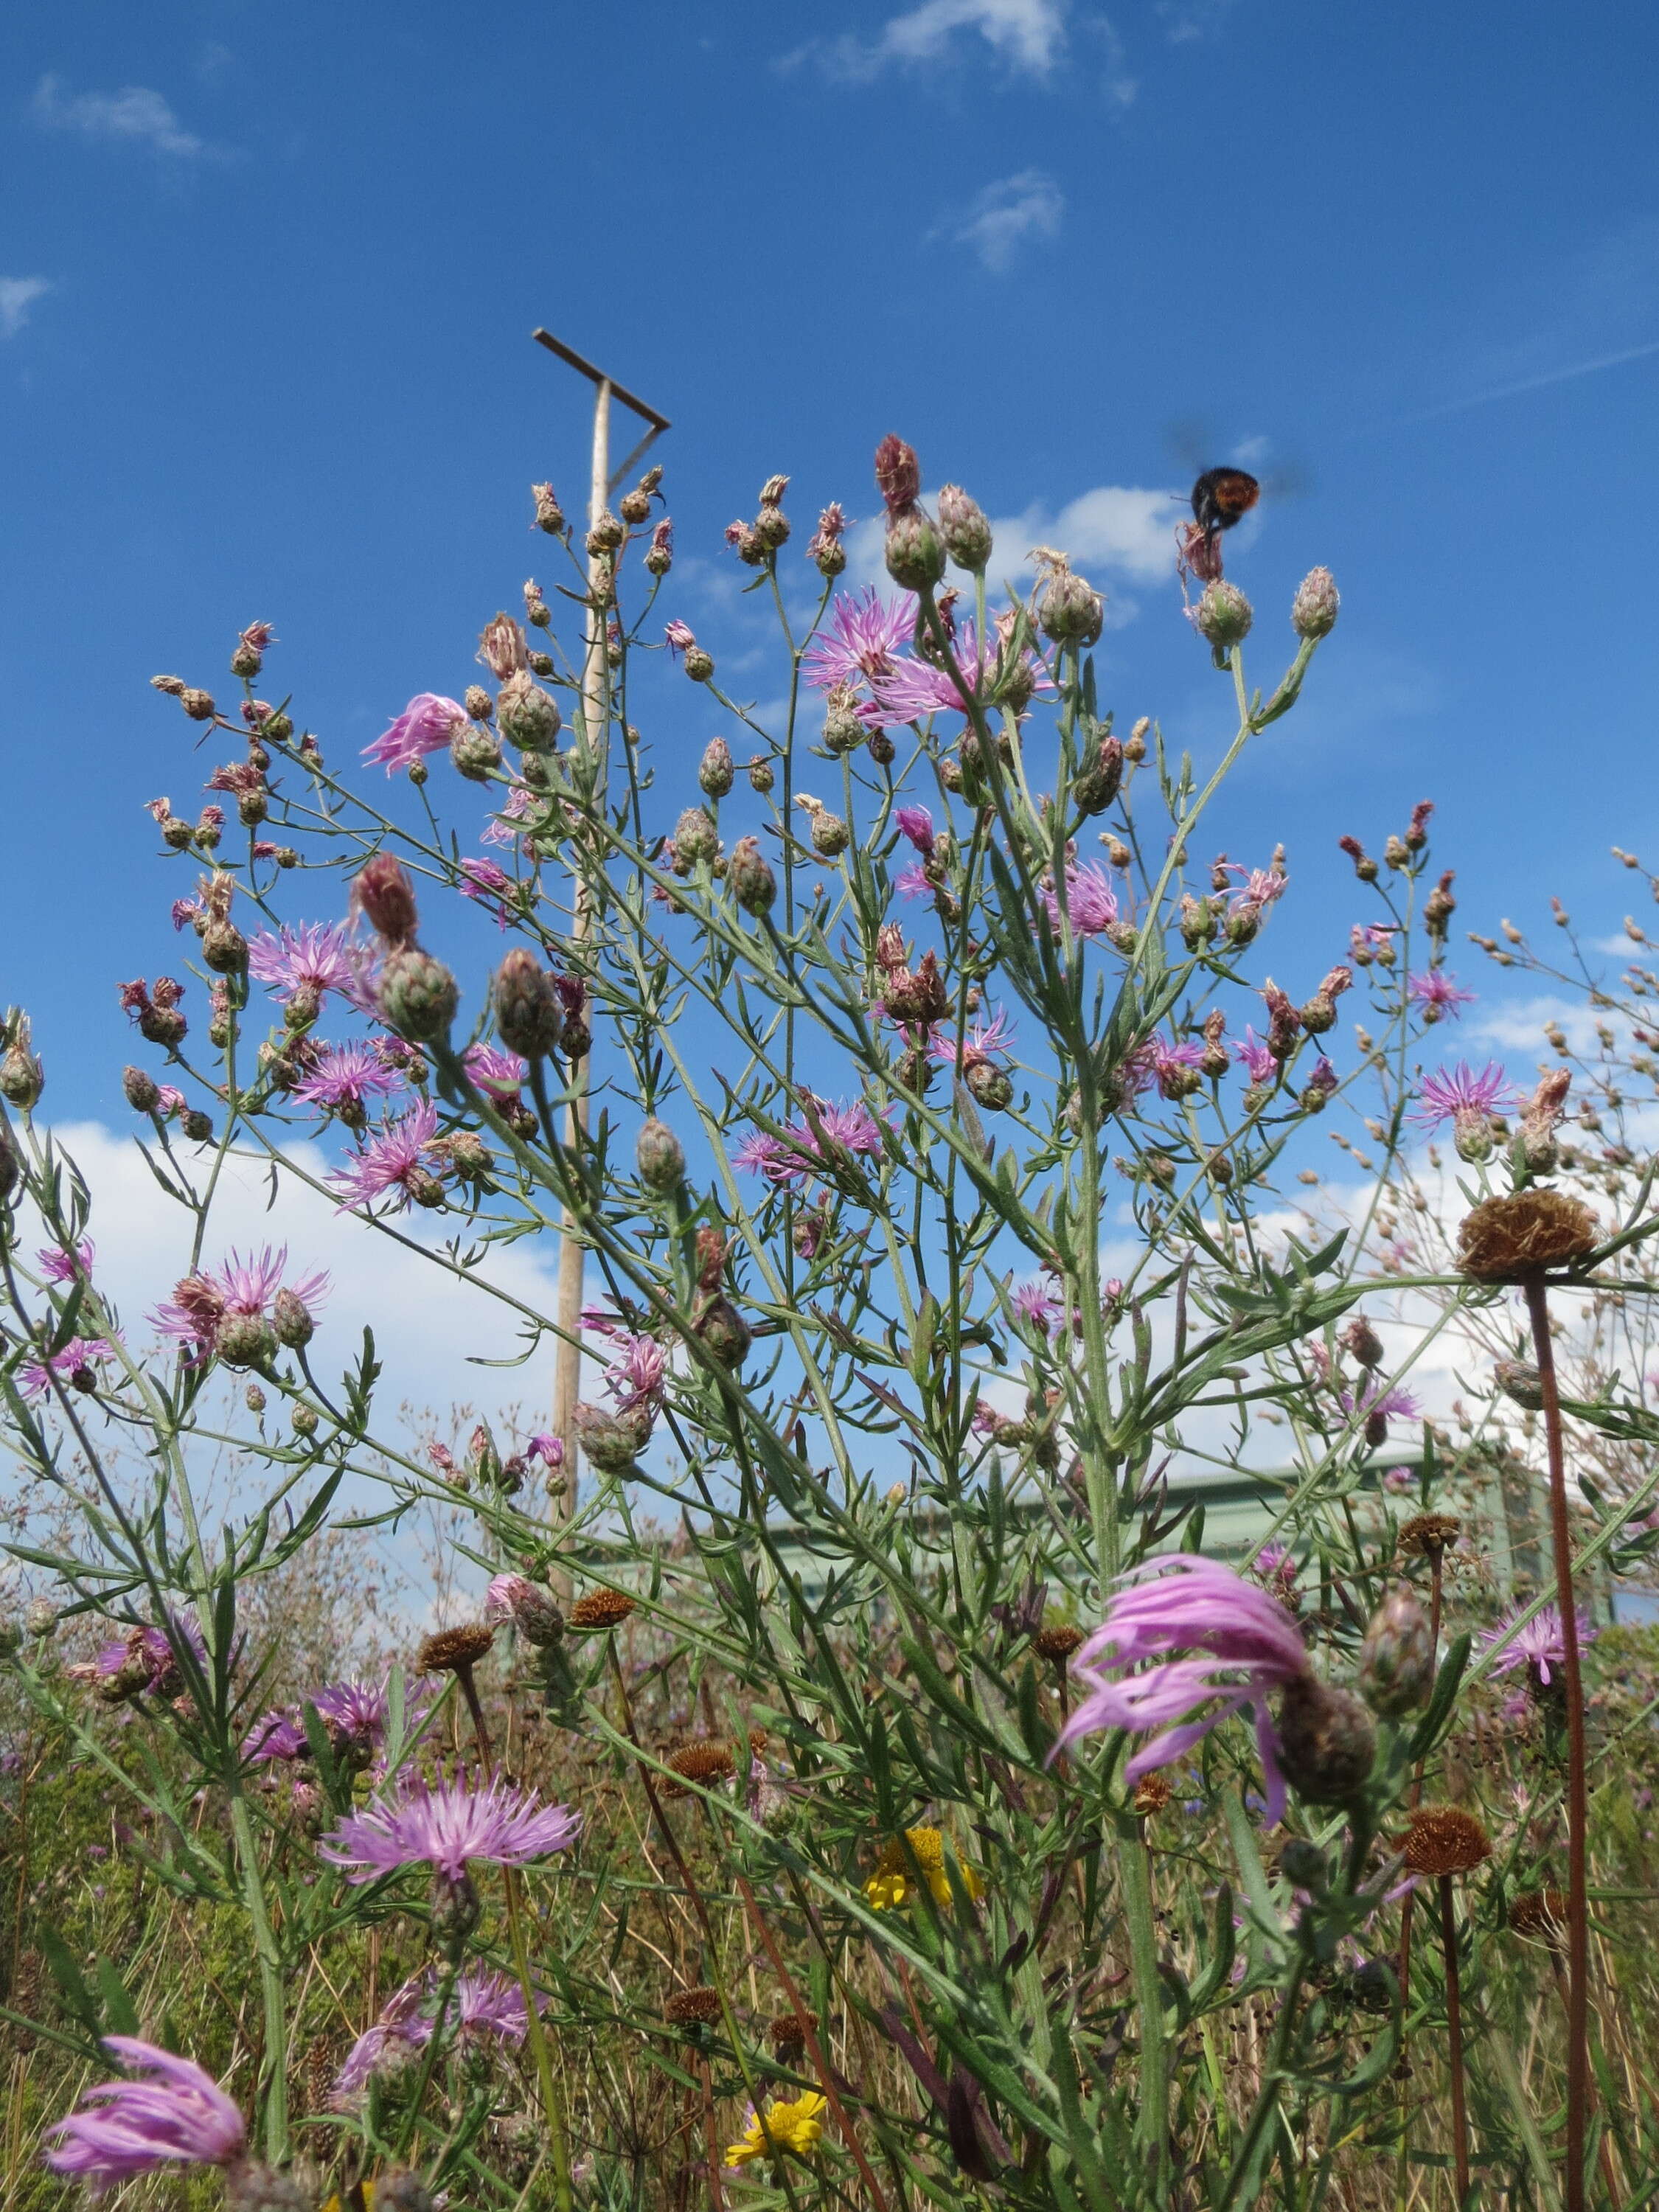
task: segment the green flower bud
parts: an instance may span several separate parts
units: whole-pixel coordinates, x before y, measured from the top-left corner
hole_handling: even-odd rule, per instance
[[[214,1348],[219,1358],[233,1369],[264,1368],[275,1356],[277,1347],[276,1333],[261,1314],[229,1312],[221,1319],[215,1332]]]
[[[552,750],[562,730],[562,715],[556,700],[535,683],[528,672],[521,671],[509,677],[502,684],[496,703],[496,725],[503,738],[526,752],[542,753]]]
[[[1436,1656],[1427,1615],[1411,1590],[1402,1586],[1390,1591],[1370,1620],[1359,1651],[1358,1674],[1360,1692],[1374,1712],[1395,1721],[1425,1705],[1434,1686]]]
[[[761,852],[757,841],[751,836],[740,839],[732,853],[728,868],[728,882],[738,904],[745,912],[758,918],[770,909],[776,899],[776,884],[773,871]]]
[[[506,955],[494,979],[491,988],[498,1032],[506,1048],[532,1061],[556,1049],[562,1029],[562,1011],[553,981],[526,947],[515,947]]]
[[[1252,627],[1253,613],[1249,602],[1238,588],[1223,580],[1207,584],[1192,617],[1197,629],[1218,653],[1224,652],[1243,641]]]
[[[945,550],[933,524],[919,504],[913,502],[890,512],[884,548],[885,565],[893,580],[903,589],[920,592],[939,583],[945,572]]]
[[[459,725],[452,736],[449,747],[451,760],[459,773],[466,780],[482,782],[488,780],[491,771],[500,767],[502,757],[501,746],[494,733],[485,726],[470,723]]]
[[[1334,628],[1340,607],[1340,595],[1329,569],[1322,566],[1311,570],[1298,587],[1293,599],[1291,619],[1296,634],[1304,639],[1321,639]]]
[[[653,1425],[651,1408],[643,1404],[617,1413],[580,1401],[574,1409],[573,1426],[578,1443],[589,1463],[600,1472],[620,1474],[629,1473],[649,1440]]]
[[[387,953],[380,978],[379,996],[381,1011],[388,1024],[407,1041],[421,1042],[436,1040],[447,1034],[460,1000],[457,980],[443,963],[415,945],[398,945]]]
[[[940,532],[949,557],[959,567],[976,575],[986,570],[993,548],[993,534],[982,510],[969,494],[953,483],[941,487],[938,501]]]
[[[708,744],[699,767],[698,780],[701,788],[711,798],[725,797],[733,788],[735,771],[729,747],[723,738],[716,737]]]
[[[1375,1761],[1375,1728],[1364,1704],[1353,1692],[1322,1683],[1310,1673],[1292,1680],[1283,1692],[1278,1725],[1281,1767],[1289,1783],[1308,1803],[1316,1806],[1341,1806],[1352,1802],[1364,1787]]]
[[[640,1178],[648,1190],[659,1195],[668,1195],[678,1189],[684,1178],[685,1158],[681,1143],[672,1129],[662,1121],[653,1116],[642,1125],[636,1143],[636,1161]]]

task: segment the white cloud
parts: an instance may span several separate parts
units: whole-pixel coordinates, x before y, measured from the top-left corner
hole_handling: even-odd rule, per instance
[[[197,157],[208,150],[202,138],[182,127],[170,104],[160,92],[141,86],[127,86],[112,93],[64,94],[59,78],[51,74],[42,77],[33,99],[33,112],[45,127],[76,132],[88,139],[148,145],[157,152],[181,158]]]
[[[1127,52],[1123,40],[1109,18],[1100,14],[1089,20],[1087,26],[1103,46],[1106,60],[1106,74],[1102,85],[1109,101],[1121,112],[1133,104],[1139,92],[1139,80],[1129,72]]]
[[[34,302],[52,289],[52,280],[40,276],[0,278],[0,340],[13,338],[21,331],[27,321]]]
[[[1191,43],[1218,33],[1230,14],[1235,0],[1158,0],[1156,13],[1165,27],[1166,33],[1172,43]]]
[[[374,1429],[390,1440],[398,1437],[400,1403],[445,1415],[452,1404],[464,1403],[492,1418],[520,1405],[533,1427],[550,1407],[556,1342],[550,1335],[523,1367],[471,1365],[469,1358],[508,1358],[522,1349],[520,1319],[509,1306],[356,1220],[290,1174],[283,1176],[273,1207],[268,1170],[252,1159],[230,1158],[222,1174],[202,1258],[214,1266],[230,1250],[286,1244],[293,1275],[325,1267],[333,1281],[309,1355],[325,1389],[360,1352],[363,1328],[371,1327],[384,1373],[376,1390]],[[118,1309],[124,1338],[138,1350],[151,1340],[144,1319],[188,1268],[192,1217],[160,1189],[130,1138],[91,1121],[59,1126],[53,1137],[81,1169],[92,1195],[96,1285]],[[556,1237],[497,1248],[477,1273],[545,1316],[556,1311]],[[437,1245],[457,1228],[441,1216],[402,1218],[398,1225],[424,1243]],[[313,1177],[327,1173],[330,1161],[320,1147],[300,1142],[285,1157]]]
[[[998,274],[1008,270],[1018,249],[1029,239],[1052,239],[1058,234],[1066,202],[1055,180],[1039,170],[1026,170],[991,184],[975,197],[966,219],[950,234],[952,242],[971,246],[986,268]]]
[[[1066,48],[1068,0],[923,0],[921,4],[888,20],[873,42],[866,44],[849,36],[828,42],[815,42],[787,57],[786,65],[794,65],[814,52],[836,73],[856,79],[869,79],[890,64],[917,64],[958,57],[964,37],[979,40],[1002,62],[1040,79],[1048,77]]]

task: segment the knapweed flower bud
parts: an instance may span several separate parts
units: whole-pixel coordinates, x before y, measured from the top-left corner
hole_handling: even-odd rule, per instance
[[[1387,866],[1396,872],[1402,871],[1409,865],[1410,852],[1403,839],[1395,833],[1390,833],[1385,842],[1383,858]]]
[[[535,525],[548,534],[559,535],[566,530],[567,523],[551,482],[532,485]]]
[[[1379,872],[1376,862],[1367,855],[1358,840],[1352,836],[1345,836],[1338,839],[1339,848],[1352,860],[1357,877],[1362,881],[1371,882],[1376,880]]]
[[[407,945],[413,943],[417,926],[417,912],[412,882],[400,862],[389,854],[377,854],[366,862],[352,882],[351,905],[363,915],[389,948]]]
[[[850,687],[838,684],[831,688],[826,697],[826,714],[821,733],[826,749],[836,757],[855,750],[868,735],[868,727],[858,713],[855,696]]]
[[[751,1331],[736,1308],[726,1297],[718,1295],[710,1299],[695,1324],[696,1334],[714,1358],[730,1370],[739,1367],[751,1343]]]
[[[1099,639],[1103,624],[1103,599],[1083,578],[1073,574],[1064,556],[1051,556],[1047,562],[1048,580],[1037,604],[1037,617],[1044,634],[1055,641],[1091,646]]]
[[[531,1645],[542,1650],[562,1642],[565,1629],[564,1618],[550,1593],[517,1573],[503,1573],[495,1577],[489,1584],[485,1617],[491,1620],[507,1619]]]
[[[683,665],[687,677],[694,682],[707,683],[712,678],[714,665],[712,656],[694,641],[684,648]]]
[[[673,526],[671,520],[665,516],[654,527],[650,544],[644,556],[644,566],[647,573],[654,578],[659,579],[670,573],[673,560]]]
[[[1293,1836],[1279,1849],[1277,1872],[1293,1887],[1317,1893],[1326,1888],[1330,1870],[1324,1852],[1309,1839]]]
[[[619,511],[622,520],[631,527],[641,526],[650,517],[650,495],[636,485],[623,495],[619,502]]]
[[[766,914],[775,902],[777,894],[775,873],[762,853],[757,840],[751,836],[739,840],[732,851],[728,866],[727,880],[732,894],[741,909],[757,918]]]
[[[495,736],[487,726],[467,723],[458,724],[450,738],[449,752],[453,765],[465,779],[480,782],[487,781],[492,771],[499,768],[502,758],[501,746]]]
[[[821,511],[817,530],[807,548],[808,555],[823,576],[831,580],[844,571],[848,557],[842,540],[846,526],[846,518],[839,502],[832,501]]]
[[[680,859],[692,866],[712,863],[719,854],[720,843],[717,828],[711,816],[702,807],[684,810],[678,819],[673,834],[674,848]]]
[[[1395,1722],[1426,1705],[1434,1684],[1436,1656],[1428,1617],[1413,1593],[1403,1586],[1390,1590],[1371,1619],[1360,1647],[1357,1677],[1361,1694],[1372,1711],[1382,1717]]]
[[[294,1431],[303,1437],[308,1437],[315,1433],[319,1425],[319,1416],[315,1409],[303,1401],[295,1401],[291,1407],[289,1418]]]
[[[265,1392],[256,1383],[251,1383],[245,1388],[244,1401],[248,1410],[257,1417],[262,1415],[266,1409],[268,1402]]]
[[[187,686],[179,695],[182,706],[189,718],[201,721],[212,720],[216,713],[216,705],[211,695],[202,690]]]
[[[1425,800],[1416,803],[1403,839],[1408,849],[1414,854],[1422,851],[1428,843],[1428,820],[1434,810],[1434,802]]]
[[[494,702],[488,690],[481,685],[473,684],[467,687],[462,697],[468,715],[476,722],[485,723],[490,722],[494,714]]]
[[[1213,940],[1216,932],[1216,916],[1209,899],[1200,899],[1184,893],[1180,899],[1177,917],[1180,933],[1188,951],[1195,951]]]
[[[755,542],[767,552],[775,552],[785,544],[791,533],[791,523],[780,505],[763,503],[750,527],[750,534]]]
[[[1359,1364],[1368,1369],[1376,1369],[1383,1364],[1386,1358],[1385,1347],[1368,1318],[1363,1315],[1354,1316],[1341,1333],[1339,1341]]]
[[[0,1093],[10,1104],[26,1111],[33,1109],[42,1094],[44,1085],[43,1064],[32,1049],[27,1016],[20,1016],[9,1042],[0,1060]]]
[[[1072,786],[1072,799],[1081,814],[1090,817],[1104,811],[1116,797],[1121,785],[1124,762],[1124,746],[1115,736],[1107,735],[1087,756]]]
[[[1424,921],[1431,937],[1439,939],[1445,938],[1450,916],[1455,910],[1456,902],[1450,890],[1455,872],[1448,870],[1443,874],[1435,888],[1425,897],[1422,909]]]
[[[213,1341],[214,1352],[228,1366],[236,1369],[260,1368],[267,1365],[276,1354],[278,1340],[271,1325],[262,1314],[234,1311],[225,1314],[216,1324]]]
[[[50,1637],[54,1632],[58,1619],[58,1610],[51,1599],[38,1595],[29,1601],[24,1611],[23,1624],[26,1632],[37,1639]]]
[[[122,1079],[124,1093],[129,1104],[135,1111],[149,1114],[155,1112],[161,1103],[160,1089],[146,1070],[130,1065],[124,1067]]]
[[[491,985],[498,1033],[507,1049],[533,1061],[547,1055],[557,1048],[562,1028],[562,1013],[555,982],[526,947],[515,947],[504,957]]]
[[[984,513],[975,500],[957,485],[945,484],[939,491],[938,502],[939,527],[948,556],[959,567],[975,574],[984,572],[993,549],[993,534]]]
[[[576,1440],[588,1462],[601,1473],[625,1474],[630,1471],[651,1437],[653,1420],[651,1407],[645,1402],[615,1412],[580,1401],[573,1411],[573,1428]]]
[[[502,738],[523,751],[538,754],[553,749],[562,729],[562,715],[556,702],[537,684],[526,670],[507,678],[501,687],[495,706],[496,726]]]
[[[273,1303],[272,1316],[276,1336],[281,1346],[291,1350],[301,1350],[312,1340],[315,1326],[312,1314],[298,1293],[289,1286],[283,1286],[277,1292]]]
[[[884,561],[889,574],[902,590],[920,592],[929,589],[943,579],[946,553],[933,523],[918,503],[913,504],[890,511],[884,544]]]
[[[1248,635],[1253,622],[1253,610],[1244,594],[1235,586],[1223,580],[1207,584],[1192,616],[1196,628],[1219,653],[1227,652]]]
[[[747,766],[748,780],[752,789],[763,795],[774,788],[775,779],[775,772],[771,763],[764,756],[757,755],[750,757]]]
[[[797,799],[797,805],[808,814],[811,823],[811,838],[814,849],[823,857],[833,858],[844,852],[850,843],[850,830],[843,819],[830,812],[818,800],[808,794],[801,794]]]
[[[459,1004],[459,988],[454,976],[442,963],[414,945],[398,945],[388,952],[380,975],[378,995],[380,1010],[388,1024],[409,1042],[433,1042],[446,1036]]]
[[[164,695],[177,697],[182,697],[186,688],[182,678],[173,675],[157,675],[149,679],[150,686]]]
[[[720,798],[730,793],[735,781],[735,769],[729,747],[722,737],[715,737],[707,746],[699,766],[698,781],[701,787],[709,797]]]
[[[1280,1764],[1288,1782],[1310,1805],[1339,1807],[1353,1802],[1369,1778],[1375,1758],[1375,1727],[1363,1701],[1353,1692],[1325,1684],[1309,1673],[1292,1680],[1283,1692],[1279,1720]]]
[[[1295,634],[1304,639],[1316,640],[1327,636],[1335,625],[1340,607],[1340,595],[1329,569],[1320,565],[1310,571],[1299,586],[1293,599],[1291,618]]]
[[[680,1188],[685,1174],[685,1156],[680,1140],[668,1124],[653,1116],[642,1124],[636,1143],[636,1164],[640,1178],[648,1190],[659,1195],[669,1195]]]
[[[1494,1362],[1493,1376],[1498,1389],[1516,1405],[1528,1411],[1537,1412],[1543,1410],[1544,1395],[1540,1370],[1534,1364],[1516,1359],[1505,1358]]]
[[[586,549],[591,558],[615,551],[622,546],[626,534],[623,523],[607,508],[600,511],[586,534]]]
[[[239,974],[246,964],[247,954],[246,940],[238,928],[226,919],[209,922],[202,933],[201,945],[204,961],[210,969],[220,975]]]
[[[977,1060],[969,1064],[963,1075],[965,1087],[977,1103],[988,1111],[1006,1111],[1012,1103],[1013,1093],[1012,1081],[1005,1070],[990,1061]]]
[[[1558,1157],[1555,1133],[1564,1114],[1571,1077],[1570,1069],[1555,1068],[1543,1076],[1534,1091],[1522,1107],[1520,1138],[1527,1168],[1536,1176],[1553,1172]]]

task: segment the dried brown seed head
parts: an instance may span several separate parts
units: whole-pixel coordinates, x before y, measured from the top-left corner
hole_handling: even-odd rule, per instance
[[[458,1673],[470,1668],[490,1650],[494,1640],[494,1628],[483,1624],[467,1624],[431,1635],[421,1644],[416,1662],[422,1673],[446,1671]]]
[[[672,1772],[684,1781],[704,1786],[732,1778],[736,1771],[732,1748],[729,1742],[718,1739],[699,1739],[684,1745],[669,1754],[666,1763]]]
[[[1429,1806],[1414,1812],[1401,1842],[1407,1868],[1411,1873],[1437,1879],[1471,1872],[1490,1856],[1492,1845],[1481,1822],[1472,1814],[1458,1808]]]
[[[1462,1525],[1457,1516],[1437,1513],[1425,1513],[1413,1516],[1401,1525],[1396,1538],[1397,1551],[1402,1555],[1437,1558],[1459,1540]]]
[[[577,1631],[602,1631],[616,1627],[635,1610],[636,1600],[624,1592],[597,1589],[586,1594],[574,1602],[568,1617],[568,1626]]]
[[[1032,1638],[1033,1648],[1040,1656],[1057,1665],[1063,1665],[1081,1645],[1085,1639],[1083,1632],[1073,1626],[1060,1624],[1051,1626],[1046,1626],[1038,1630]]]
[[[776,2056],[783,2063],[793,2063],[804,2051],[809,2023],[802,2014],[792,2011],[775,2015],[769,2021],[766,2032]]]
[[[1559,1890],[1547,1888],[1518,1894],[1510,1900],[1507,1917],[1511,1932],[1528,1938],[1541,1937],[1554,1946],[1564,1941],[1569,1925],[1570,1908],[1568,1897]]]
[[[1601,1241],[1601,1231],[1596,1218],[1582,1201],[1553,1188],[1540,1187],[1484,1200],[1467,1215],[1459,1228],[1459,1265],[1463,1273],[1479,1280],[1500,1283],[1522,1281],[1540,1273],[1568,1266],[1585,1259]]]
[[[718,1991],[711,1986],[700,1986],[673,1993],[663,2007],[663,2017],[672,2027],[684,2027],[711,2025],[720,2018],[720,2005]]]
[[[1144,1817],[1160,1813],[1170,1802],[1173,1794],[1170,1784],[1160,1771],[1145,1775],[1136,1787],[1132,1798],[1133,1811]]]

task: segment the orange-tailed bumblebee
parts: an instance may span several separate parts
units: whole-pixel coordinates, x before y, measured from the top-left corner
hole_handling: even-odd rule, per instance
[[[1221,467],[1207,470],[1198,477],[1191,493],[1191,503],[1195,520],[1206,537],[1212,539],[1216,533],[1231,528],[1258,502],[1261,486],[1255,477],[1237,468]]]

